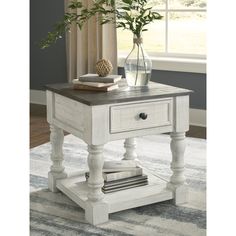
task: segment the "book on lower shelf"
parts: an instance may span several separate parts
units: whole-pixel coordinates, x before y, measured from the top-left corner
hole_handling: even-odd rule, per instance
[[[148,184],[148,176],[144,174],[143,175],[143,170],[141,167],[137,166],[135,167],[119,167],[111,169],[103,169],[104,186],[102,187],[102,191],[105,193],[110,193],[127,189],[146,185]],[[87,181],[89,177],[89,172],[85,172],[86,181]],[[112,163],[109,163],[108,167],[112,167]],[[127,166],[128,163],[123,164]],[[115,172],[110,172],[110,170],[112,170]],[[115,166],[118,163],[114,163]],[[121,171],[117,171],[118,168]]]
[[[134,168],[138,166],[137,162],[134,160],[122,160],[120,161],[105,161],[103,165],[103,169],[114,168],[114,169],[117,168]]]
[[[79,79],[80,81],[85,82],[94,82],[111,83],[117,83],[120,79],[121,81],[122,75],[109,75],[105,77],[101,77],[97,75],[99,74],[86,74],[79,77]]]
[[[120,171],[115,170],[115,172],[114,173],[114,169],[103,169],[103,175],[104,181],[108,182],[111,181],[119,180],[129,178],[129,177],[140,176],[144,173],[143,172],[142,168],[138,167],[136,167],[128,170],[120,169]],[[89,176],[89,172],[86,172],[85,175],[85,176],[87,180]]]
[[[137,187],[144,186],[148,184],[148,181],[141,183],[130,186],[126,186],[115,189],[105,190],[102,188],[102,192],[106,194],[109,193],[111,193],[124,190]]]
[[[120,187],[129,186],[135,184],[136,184],[147,181],[147,175],[143,174],[144,175],[135,176],[127,178],[117,180],[109,181],[104,181],[104,185],[103,188],[109,190],[107,189],[111,189]]]
[[[148,184],[148,180],[147,177],[143,176],[145,177],[141,176],[144,178],[136,181],[123,183],[122,183],[118,185],[110,186],[106,186],[106,183],[104,183],[104,186],[102,188],[102,192],[106,194],[106,193],[110,193],[119,191],[123,190],[137,187],[144,186]]]

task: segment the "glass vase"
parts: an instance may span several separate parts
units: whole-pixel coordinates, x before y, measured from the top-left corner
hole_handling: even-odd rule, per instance
[[[133,40],[133,47],[131,51],[125,60],[124,68],[125,70],[125,75],[127,82],[128,86],[147,86],[149,81],[151,77],[152,64],[151,60],[147,54],[143,47],[143,41],[142,37],[134,37]]]

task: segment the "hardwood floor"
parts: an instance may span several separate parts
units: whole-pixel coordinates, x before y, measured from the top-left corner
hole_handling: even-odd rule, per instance
[[[31,104],[30,107],[30,148],[38,146],[49,141],[50,130],[49,129],[49,124],[47,123],[46,116],[46,106]]]
[[[32,148],[38,146],[47,142],[49,142],[49,138],[50,134],[49,126],[46,119],[46,106],[33,104],[30,104],[30,148]],[[206,128],[204,127],[190,126],[190,129],[185,136],[206,139]],[[67,134],[69,133],[65,133],[65,135]]]

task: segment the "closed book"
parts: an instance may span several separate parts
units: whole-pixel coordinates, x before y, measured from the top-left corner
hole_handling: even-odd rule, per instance
[[[117,172],[134,171],[139,167],[117,167],[115,168],[103,168],[102,172],[103,171],[105,173],[112,173],[110,172],[114,173]]]
[[[121,75],[109,75],[105,77],[101,77],[96,74],[86,74],[79,77],[80,82],[81,81],[86,82],[94,82],[111,83],[115,83],[119,81],[122,77]]]
[[[114,83],[108,83],[94,82],[82,82],[77,79],[76,79],[72,81],[72,83],[77,85],[78,84],[90,86],[95,87],[106,87],[116,84]]]
[[[137,176],[141,176],[143,173],[142,168],[138,167],[133,170],[128,171],[124,171],[111,173],[103,173],[103,175],[104,181],[108,182],[116,180],[119,180],[131,177]],[[86,180],[89,176],[89,172],[86,172],[85,174]]]
[[[106,92],[114,90],[119,88],[118,84],[114,84],[110,86],[104,87],[96,87],[80,84],[73,84],[73,88],[79,90],[94,91]]]
[[[105,176],[104,180],[108,182],[111,181],[123,179],[131,177],[138,176],[143,174],[142,168],[136,168],[136,170],[124,171],[112,173],[104,173]]]
[[[102,187],[107,188],[122,186],[134,184],[144,181],[146,181],[148,177],[146,176],[148,175],[140,175],[142,176],[137,176],[124,179],[107,182],[104,182],[104,186]]]
[[[102,188],[102,190],[104,194],[111,193],[119,191],[133,188],[143,186],[148,185],[148,181],[144,181],[144,182],[139,183],[127,186],[120,187],[111,189],[106,189]]]
[[[120,161],[105,161],[103,167],[105,169],[114,168],[112,169],[119,168],[124,168],[137,167],[137,162],[133,160],[122,160]]]
[[[101,187],[105,190],[108,190],[122,188],[122,187],[131,186],[141,183],[146,183],[149,181],[146,179],[142,180],[140,180],[133,182],[125,183],[117,185],[111,186],[106,186],[105,183],[103,187]]]

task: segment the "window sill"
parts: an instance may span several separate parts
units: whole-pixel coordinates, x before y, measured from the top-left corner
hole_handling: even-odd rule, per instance
[[[152,60],[152,68],[155,70],[174,71],[181,72],[202,73],[206,73],[206,59],[193,59],[185,58],[165,57],[153,57]],[[119,57],[118,60],[118,66],[120,67],[124,67],[125,57]]]

